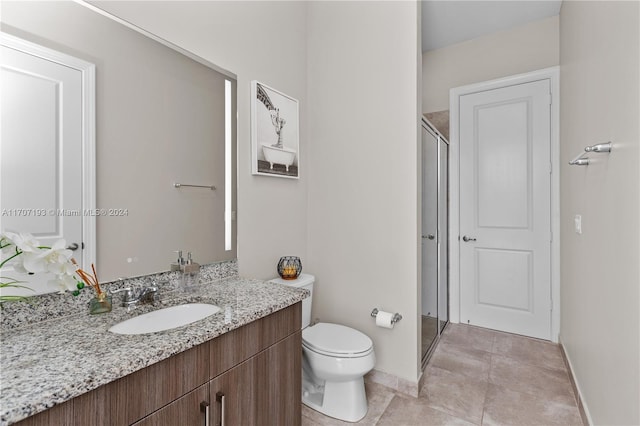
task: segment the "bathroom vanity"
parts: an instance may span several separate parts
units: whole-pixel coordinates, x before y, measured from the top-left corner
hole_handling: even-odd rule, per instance
[[[117,335],[106,331],[111,324],[158,307],[144,306],[134,314],[121,307],[103,316],[76,315],[3,332],[1,411],[0,424],[41,425],[210,425],[225,424],[296,425],[301,423],[301,302],[309,293],[265,282],[232,277],[203,285],[196,293],[166,301],[167,305],[196,301],[216,304],[222,308],[220,312],[190,325],[162,332],[142,335]]]

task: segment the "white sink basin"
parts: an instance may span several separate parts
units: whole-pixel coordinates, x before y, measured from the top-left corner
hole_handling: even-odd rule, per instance
[[[152,333],[175,328],[196,322],[220,311],[219,307],[211,304],[197,303],[191,303],[166,308],[154,311],[134,317],[116,324],[108,330],[113,333],[130,335]]]

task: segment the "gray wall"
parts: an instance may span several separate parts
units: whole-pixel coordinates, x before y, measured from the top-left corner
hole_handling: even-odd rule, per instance
[[[640,10],[638,2],[588,1],[564,1],[560,14],[561,112],[561,257],[561,340],[565,347],[580,390],[594,424],[640,424],[640,242],[640,167],[639,94]],[[609,154],[590,154],[593,161],[588,167],[570,166],[566,163],[583,150],[584,146],[607,141],[613,141],[613,151]],[[582,214],[583,234],[574,233],[573,221],[576,214]]]
[[[415,2],[313,2],[309,4],[308,27],[308,87],[310,123],[309,242],[310,270],[317,275],[317,286],[314,292],[314,316],[326,321],[342,323],[363,331],[374,340],[377,361],[375,368],[415,383],[418,378],[418,306],[420,302],[418,268],[418,220],[419,96],[419,7]],[[374,308],[401,313],[404,318],[393,330],[377,328],[369,313]]]
[[[506,30],[501,31],[446,47],[425,52],[422,57],[423,67],[422,66],[423,84],[422,95],[423,107],[422,112],[427,113],[449,109],[449,90],[452,88],[559,65],[559,17],[555,16]]]
[[[306,95],[307,87],[306,64],[306,2],[248,2],[222,1],[200,2],[165,1],[142,1],[112,2],[108,1],[95,3],[106,10],[178,45],[237,75],[238,89],[238,256],[241,275],[259,278],[270,278],[277,276],[276,267],[279,258],[284,255],[301,256],[304,267],[307,254],[307,184],[310,173],[307,167],[308,149],[306,121]],[[251,175],[250,105],[250,84],[251,80],[257,80],[300,101],[300,180]]]

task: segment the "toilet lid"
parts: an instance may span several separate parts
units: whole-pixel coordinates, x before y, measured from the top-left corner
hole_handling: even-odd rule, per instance
[[[363,354],[371,349],[373,345],[372,340],[364,334],[354,329],[342,325],[327,323],[318,323],[313,326],[308,327],[303,330],[302,335],[303,344],[309,348],[323,353],[349,355]]]

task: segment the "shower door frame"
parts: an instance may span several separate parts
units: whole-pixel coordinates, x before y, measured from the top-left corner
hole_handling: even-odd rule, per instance
[[[436,137],[437,149],[437,156],[435,160],[437,161],[437,204],[436,208],[437,222],[437,226],[436,241],[438,242],[437,251],[436,268],[437,272],[436,277],[436,308],[437,334],[430,344],[425,353],[420,352],[421,360],[421,369],[423,372],[438,343],[441,335],[450,321],[450,280],[449,282],[450,246],[449,241],[450,225],[449,192],[450,180],[449,176],[450,170],[450,143],[424,116],[421,121],[421,127]],[[441,310],[441,286],[440,288],[442,272],[441,265],[442,244],[446,244],[444,249],[447,255],[446,273],[447,309],[447,316],[443,326],[440,319]],[[444,191],[447,206],[446,211],[447,221],[447,225],[444,230],[440,230],[440,203],[443,195],[442,191]],[[442,171],[441,169],[442,143],[447,147],[446,155],[447,165],[447,179],[445,188],[442,187]],[[420,302],[420,327],[422,327],[422,299]],[[446,238],[442,238],[442,232],[446,232]],[[421,164],[421,170],[424,170],[424,164]],[[422,340],[420,342],[419,347],[422,348]],[[422,331],[420,334],[420,341],[422,338]],[[422,233],[426,232],[423,228]]]

